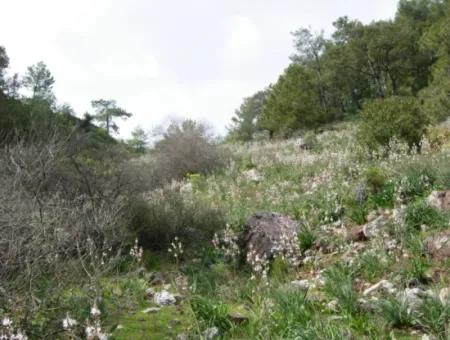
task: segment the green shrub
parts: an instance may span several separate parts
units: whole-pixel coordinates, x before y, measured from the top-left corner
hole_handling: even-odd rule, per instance
[[[404,327],[410,327],[415,325],[416,316],[414,312],[410,307],[409,303],[406,297],[402,296],[398,298],[389,297],[380,301],[377,307],[380,316],[384,318],[390,326],[399,328]]]
[[[411,198],[424,195],[433,186],[437,179],[437,175],[436,170],[431,168],[430,164],[413,164],[408,168],[404,171],[404,175],[401,179],[399,184],[400,190],[401,195],[405,198]]]
[[[427,276],[427,271],[430,267],[430,263],[425,258],[419,257],[415,257],[411,259],[408,270],[408,275],[410,279],[415,279],[424,284],[428,283],[430,279],[428,275]]]
[[[409,144],[408,145],[411,150],[415,146],[419,152],[421,148],[420,143],[430,121],[422,111],[419,101],[413,97],[404,97],[394,96],[382,99],[377,99],[366,102],[361,113],[363,120],[359,132],[358,137],[361,143],[370,149],[374,150],[381,146],[389,149],[389,144],[394,138]]]
[[[317,238],[316,234],[314,232],[311,228],[306,228],[298,234],[298,238],[300,249],[302,252],[306,250],[311,249],[314,245]]]
[[[204,328],[213,327],[217,327],[220,331],[220,333],[224,333],[231,329],[232,324],[228,317],[228,313],[230,309],[229,306],[220,301],[218,301],[208,298],[196,296],[190,300],[192,309],[199,320],[204,324]]]
[[[333,266],[324,272],[325,282],[325,291],[332,296],[338,298],[340,308],[344,311],[351,314],[355,314],[358,308],[357,303],[358,296],[353,288],[353,284],[355,273],[351,267],[344,264],[338,263]]]
[[[364,174],[365,180],[367,184],[367,185],[372,193],[376,193],[379,192],[386,182],[386,176],[384,172],[381,168],[375,167],[371,167],[367,168]]]
[[[149,249],[159,250],[166,249],[168,244],[175,236],[179,237],[183,244],[191,249],[195,249],[200,245],[211,242],[214,232],[223,228],[225,224],[222,212],[206,202],[198,200],[192,197],[184,197],[181,186],[174,185],[154,192],[147,201],[139,200],[134,203],[131,208],[132,217],[129,227],[138,235],[140,244]]]
[[[440,339],[445,339],[450,333],[450,304],[446,303],[442,301],[437,297],[427,297],[420,306],[419,311],[420,313],[419,322],[422,328],[438,337]]]
[[[405,212],[405,223],[408,230],[413,231],[420,231],[423,225],[427,227],[427,228],[436,229],[446,226],[448,222],[443,215],[434,208],[429,205],[423,201],[418,201],[408,205]]]
[[[373,282],[384,274],[388,270],[391,263],[390,259],[388,258],[383,259],[378,256],[374,253],[370,252],[366,252],[359,256],[356,260],[354,265],[357,271],[365,281]]]

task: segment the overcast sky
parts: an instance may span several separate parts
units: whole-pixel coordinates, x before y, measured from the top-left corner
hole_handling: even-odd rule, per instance
[[[90,100],[102,98],[117,100],[118,104],[134,114],[129,120],[120,124],[122,137],[126,138],[134,127],[138,125],[147,130],[176,117],[188,117],[208,122],[220,133],[224,133],[234,111],[246,97],[274,82],[289,62],[289,56],[294,53],[291,32],[301,27],[308,27],[317,32],[323,29],[327,35],[332,31],[332,21],[343,15],[368,23],[373,20],[393,18],[398,0],[124,0],[4,0],[1,6],[0,19],[0,45],[4,46],[10,58],[10,71],[23,74],[28,66],[41,60],[46,63],[56,79],[55,92],[59,102],[71,104],[79,116],[90,109]]]

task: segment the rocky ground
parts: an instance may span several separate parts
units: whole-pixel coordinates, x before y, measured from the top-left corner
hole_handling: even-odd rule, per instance
[[[410,154],[404,146],[393,143],[389,157],[370,155],[354,143],[352,125],[344,124],[319,134],[314,145],[305,146],[302,139],[228,146],[233,155],[233,161],[226,170],[207,176],[192,176],[188,181],[173,184],[167,189],[181,195],[186,202],[196,201],[223,212],[226,224],[205,247],[188,251],[188,246],[176,238],[166,253],[144,253],[137,243],[130,253],[136,260],[134,270],[100,278],[94,295],[91,287],[75,288],[61,304],[69,312],[63,325],[69,339],[87,317],[94,339],[99,334],[115,339],[422,339],[449,339],[450,330],[450,145],[444,143],[441,148],[432,148],[425,142],[422,154]],[[92,295],[100,296],[89,314],[75,307]]]

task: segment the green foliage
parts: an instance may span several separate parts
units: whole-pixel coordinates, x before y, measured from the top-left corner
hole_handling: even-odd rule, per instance
[[[198,246],[210,241],[215,231],[222,229],[225,225],[222,212],[207,202],[201,200],[185,198],[180,192],[180,187],[166,187],[153,195],[148,201],[138,200],[131,205],[130,215],[131,217],[129,228],[139,235],[140,242],[146,247],[150,249],[165,249],[175,236],[179,237],[185,245],[194,249]]]
[[[440,339],[444,339],[449,334],[450,330],[450,304],[446,303],[446,301],[442,301],[437,297],[427,297],[420,306],[419,311],[419,324],[428,332],[435,335]]]
[[[385,184],[386,182],[386,175],[382,169],[377,167],[372,166],[372,167],[367,168],[364,174],[365,180],[368,186],[372,193],[378,193]]]
[[[394,139],[407,143],[410,149],[415,147],[419,152],[421,148],[420,142],[425,133],[429,121],[427,117],[423,112],[417,100],[410,97],[391,97],[383,99],[378,99],[366,102],[361,114],[363,120],[360,127],[359,136],[359,141],[370,149],[374,150],[381,146],[389,150],[390,144]]]
[[[411,147],[416,146],[422,135],[425,117],[435,120],[441,120],[448,116],[450,111],[450,76],[450,40],[449,7],[447,1],[401,1],[394,20],[380,20],[366,24],[344,17],[339,18],[333,23],[335,30],[330,39],[326,39],[322,33],[314,34],[309,29],[301,28],[293,33],[296,52],[291,58],[292,62],[275,83],[266,90],[266,100],[256,127],[269,130],[272,137],[276,136],[285,137],[296,130],[320,125],[356,114],[361,108],[363,102],[384,99],[388,100],[392,97],[403,96],[406,106],[411,106],[411,115],[405,116],[402,108],[400,116],[404,129],[400,132],[396,126],[386,130],[390,121],[384,121],[384,125],[365,139],[365,144],[386,145],[396,130]],[[255,128],[250,119],[244,120],[238,115],[239,119],[234,119],[234,131],[246,130]],[[417,95],[423,104],[420,115],[415,115],[414,99]],[[383,117],[378,121],[383,123]]]
[[[32,95],[31,99],[35,102],[41,101],[49,104],[53,104],[55,100],[54,94],[52,89],[55,82],[53,77],[44,62],[40,61],[35,65],[28,67],[27,72],[23,79],[23,84],[27,89],[31,91]]]
[[[434,229],[439,229],[443,228],[448,224],[448,220],[439,212],[433,207],[432,207],[423,201],[418,201],[408,205],[405,212],[405,224],[408,230],[413,231],[420,231],[423,225],[427,228]]]
[[[145,152],[147,147],[148,147],[148,134],[141,128],[140,127],[136,127],[132,132],[132,138],[127,141],[127,143],[132,149],[138,153],[143,153]]]
[[[94,100],[90,103],[96,112],[92,117],[95,120],[99,122],[101,127],[105,128],[108,135],[111,135],[111,130],[117,133],[118,132],[118,128],[117,124],[113,120],[116,118],[121,118],[125,119],[131,117],[132,114],[117,106],[116,101],[112,100],[98,99],[100,100]]]
[[[358,274],[365,280],[370,282],[374,282],[381,277],[387,272],[389,268],[392,263],[392,261],[388,256],[378,255],[374,252],[365,252],[357,258],[354,265]]]
[[[217,327],[220,331],[220,333],[224,333],[231,329],[232,323],[228,317],[228,312],[230,311],[230,307],[226,304],[220,301],[215,300],[211,298],[196,296],[190,300],[192,309],[198,319],[204,323],[204,328],[213,327]]]
[[[235,111],[235,115],[232,119],[232,125],[229,129],[230,138],[239,140],[243,141],[247,141],[252,140],[255,133],[258,132],[258,121],[263,111],[266,95],[266,91],[260,91],[249,97],[245,98],[242,104],[239,109]]]
[[[416,320],[414,311],[410,308],[408,298],[402,296],[398,298],[392,297],[388,297],[384,299],[379,302],[377,308],[381,317],[384,318],[389,325],[397,328],[414,326],[416,324]]]
[[[280,77],[277,83],[270,88],[265,102],[265,106],[259,123],[261,128],[269,130],[272,134],[280,131],[289,129],[293,130],[306,127],[314,127],[327,121],[326,114],[320,105],[320,101],[314,93],[316,87],[311,83],[313,75],[312,71],[301,65],[295,64],[291,64]]]
[[[428,283],[430,280],[429,276],[427,275],[427,271],[430,267],[430,263],[429,262],[426,258],[420,257],[416,257],[412,258],[409,264],[409,268],[407,268],[408,275],[410,276],[410,279],[415,279],[424,284]]]
[[[345,312],[352,314],[355,314],[358,310],[357,302],[358,296],[353,287],[353,284],[355,273],[351,267],[345,264],[337,263],[324,272],[325,282],[325,291],[332,296],[338,299],[340,308]]]
[[[411,198],[418,197],[422,196],[430,190],[436,181],[438,176],[437,177],[436,169],[432,168],[428,162],[424,164],[413,164],[408,168],[403,171],[404,175],[401,179],[399,184],[400,190],[400,194],[405,198]]]
[[[270,276],[276,280],[280,282],[286,281],[288,277],[289,269],[289,264],[286,260],[279,256],[276,256],[270,265]]]
[[[317,237],[316,233],[310,228],[305,228],[298,234],[298,238],[300,249],[302,252],[306,250],[311,249],[314,245],[316,241]]]

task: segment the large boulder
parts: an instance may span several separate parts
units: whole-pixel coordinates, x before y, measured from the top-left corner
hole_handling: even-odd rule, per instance
[[[440,260],[445,260],[450,259],[450,230],[448,230],[429,237],[425,240],[426,249],[429,254],[434,258]]]
[[[446,211],[450,211],[450,190],[445,190],[447,191],[434,191],[428,196],[427,200],[428,204],[440,210]]]
[[[290,218],[281,214],[270,212],[258,212],[249,218],[245,224],[245,228],[240,237],[240,243],[247,254],[250,252],[262,259],[270,260],[274,255],[282,253],[288,255],[297,244],[297,234],[300,228],[299,224]]]

